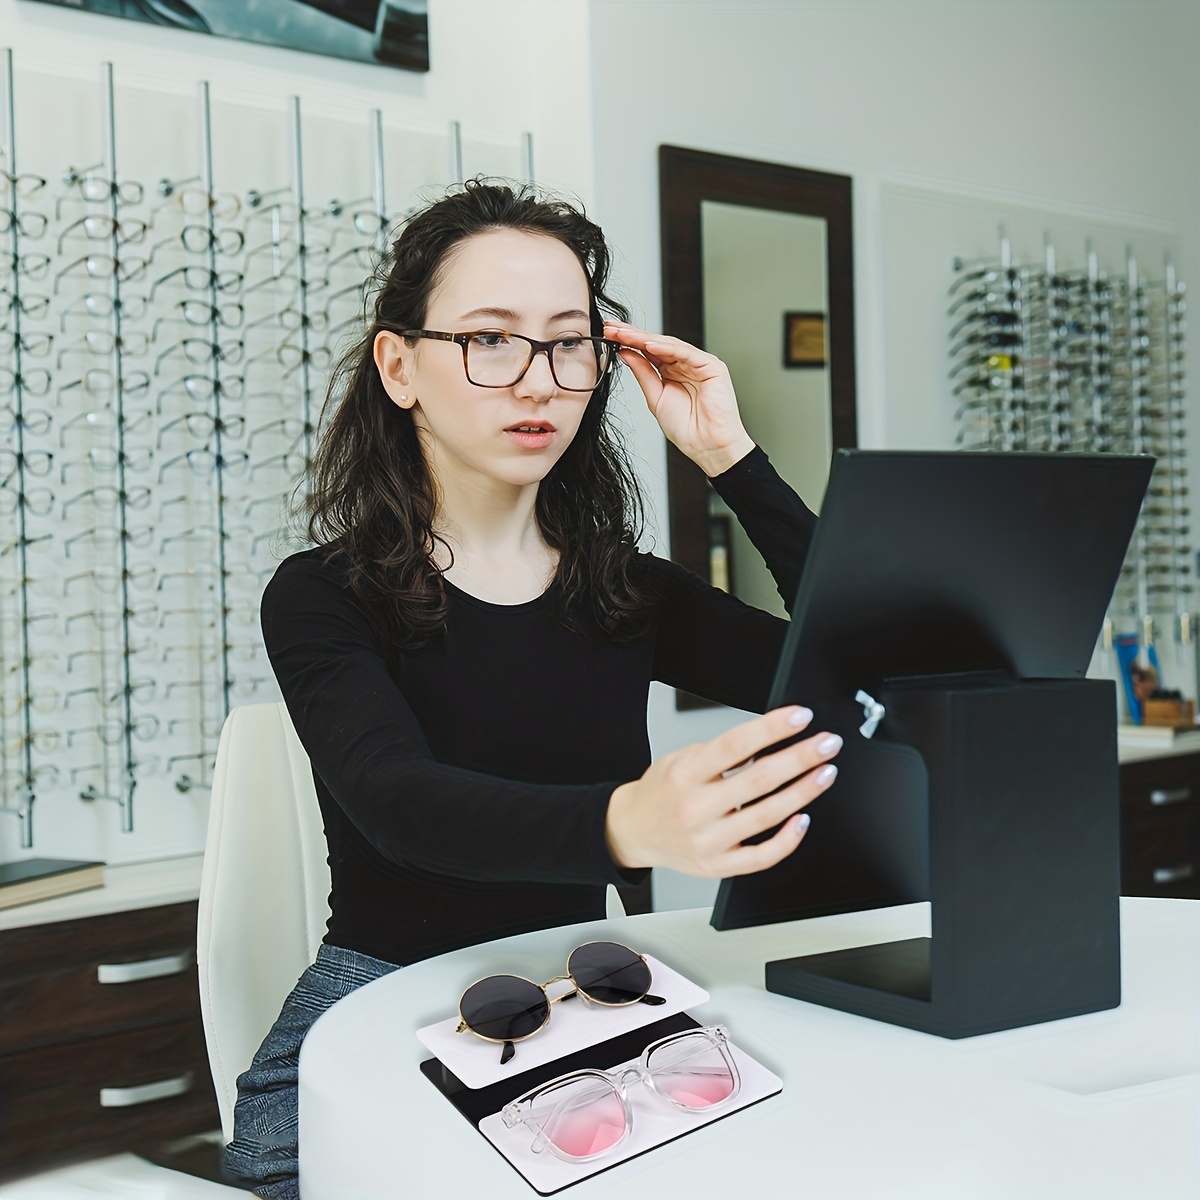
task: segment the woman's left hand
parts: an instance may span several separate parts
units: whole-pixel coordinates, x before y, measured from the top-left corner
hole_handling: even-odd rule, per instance
[[[746,455],[755,445],[742,424],[729,371],[722,360],[679,339],[663,335],[652,335],[625,322],[605,321],[604,336],[623,345],[617,354],[632,372],[646,398],[650,410],[667,438],[711,477],[721,473]]]

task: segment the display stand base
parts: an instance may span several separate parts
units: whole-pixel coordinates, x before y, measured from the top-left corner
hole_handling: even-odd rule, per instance
[[[1119,888],[1119,810],[1114,703],[1111,681],[1047,680],[897,687],[884,695],[890,736],[919,750],[928,768],[932,937],[779,960],[766,964],[766,988],[772,992],[948,1038],[966,1037],[1114,1008],[1120,1004]]]

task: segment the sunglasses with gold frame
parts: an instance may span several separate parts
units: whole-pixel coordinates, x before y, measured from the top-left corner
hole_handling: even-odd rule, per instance
[[[582,1002],[607,1007],[624,1007],[638,1002],[656,1006],[665,1003],[665,998],[649,994],[653,976],[645,956],[618,942],[599,941],[584,943],[572,950],[567,960],[567,972],[541,984],[517,975],[492,975],[476,981],[463,992],[459,1002],[459,1022],[455,1032],[469,1032],[486,1041],[502,1045],[501,1064],[506,1064],[515,1055],[514,1044],[533,1036],[548,1024],[554,1004],[578,995]],[[546,988],[560,982],[571,982],[571,989],[552,998]]]

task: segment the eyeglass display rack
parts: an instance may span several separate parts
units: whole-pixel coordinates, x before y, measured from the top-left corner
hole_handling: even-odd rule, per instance
[[[1047,234],[1041,263],[1015,264],[1009,238],[1000,230],[1000,256],[968,264],[955,259],[956,278],[949,287],[949,359],[959,448],[975,450],[1154,454],[1157,464],[1104,626],[1101,648],[1110,662],[1117,636],[1136,637],[1138,656],[1158,666],[1158,634],[1169,632],[1179,667],[1195,672],[1196,632],[1188,519],[1185,341],[1186,287],[1167,256],[1161,280],[1146,279],[1130,249],[1121,272],[1110,275],[1090,241],[1085,248],[1085,266],[1061,268],[1053,241]]]
[[[371,110],[365,142],[370,194],[354,200],[314,200],[304,187],[304,131],[299,97],[289,102],[290,182],[278,187],[217,191],[209,86],[202,82],[197,100],[199,164],[195,176],[145,186],[121,175],[112,67],[102,68],[104,161],[85,168],[68,167],[57,180],[30,173],[18,157],[13,59],[2,51],[0,183],[0,401],[8,430],[0,461],[0,813],[19,822],[21,847],[34,846],[34,807],[38,798],[116,804],[122,831],[133,832],[137,788],[154,779],[156,797],[208,787],[221,725],[233,704],[279,698],[258,628],[258,599],[280,558],[309,544],[298,528],[322,401],[337,357],[361,335],[380,263],[404,211],[387,207],[383,113]],[[461,126],[453,121],[448,138],[450,178],[464,179]],[[532,138],[523,135],[527,178],[532,178]]]

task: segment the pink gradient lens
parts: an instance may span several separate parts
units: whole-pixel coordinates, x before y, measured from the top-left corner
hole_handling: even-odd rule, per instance
[[[541,1131],[562,1154],[577,1158],[585,1158],[602,1153],[617,1144],[626,1133],[626,1112],[620,1098],[610,1085],[597,1081],[582,1081],[562,1089],[554,1096],[554,1110]]]
[[[728,1099],[733,1089],[733,1081],[726,1070],[722,1078],[719,1073],[711,1076],[693,1075],[678,1075],[660,1084],[660,1089],[678,1104],[691,1108],[706,1108]]]
[[[737,1082],[721,1050],[705,1037],[698,1036],[679,1039],[656,1050],[648,1063],[657,1091],[682,1107],[694,1110],[705,1109],[729,1099],[737,1088]]]

